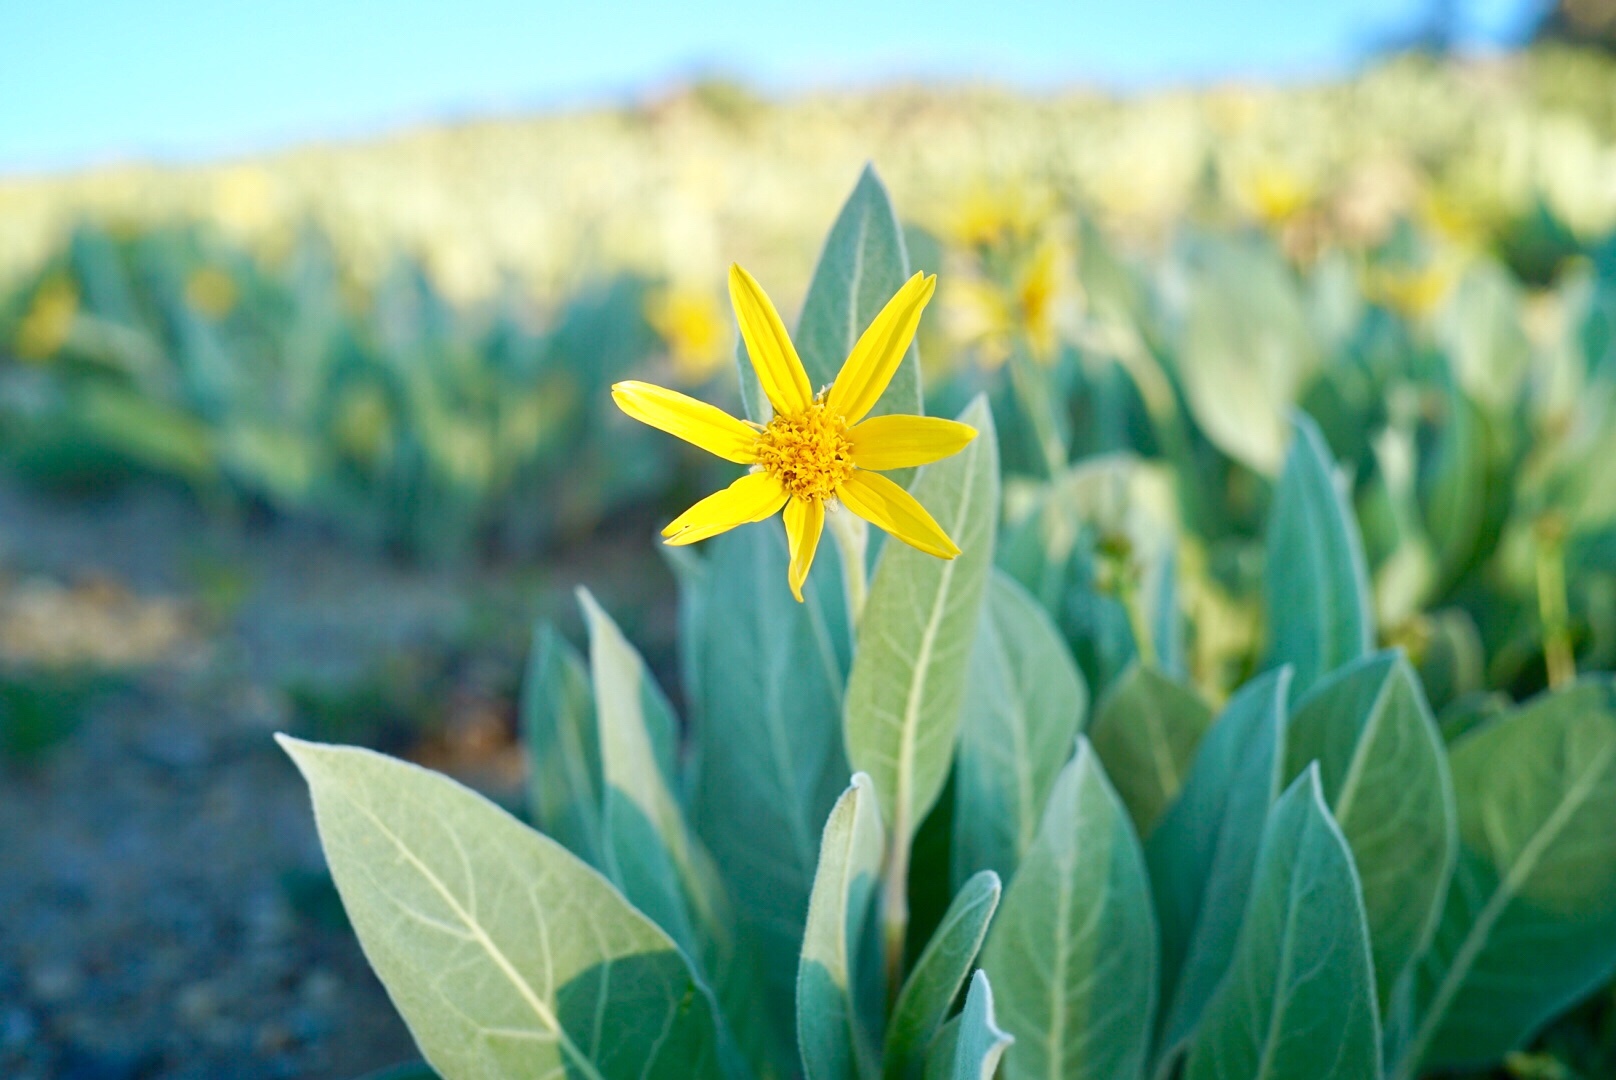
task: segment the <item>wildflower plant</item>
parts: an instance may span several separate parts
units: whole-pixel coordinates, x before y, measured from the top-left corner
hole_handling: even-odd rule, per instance
[[[1075,518],[1100,522],[1096,489],[1125,506],[1141,498],[1142,462],[1085,461],[1003,499],[993,413],[979,396],[952,422],[925,422],[912,335],[932,286],[913,274],[885,190],[867,172],[830,233],[794,337],[744,272],[733,275],[749,422],[644,383],[614,388],[626,412],[753,470],[670,525],[670,560],[679,579],[683,723],[630,641],[586,592],[587,659],[548,625],[538,630],[521,710],[531,764],[528,825],[449,779],[365,750],[282,740],[311,786],[322,841],[356,933],[432,1067],[445,1077],[962,1078],[1369,1080],[1496,1063],[1616,972],[1616,684],[1573,673],[1522,706],[1494,702],[1443,732],[1416,669],[1399,650],[1379,650],[1363,537],[1318,426],[1299,413],[1290,421],[1265,514],[1261,645],[1248,678],[1216,704],[1187,675],[1174,573],[1135,572],[1140,552],[1178,550],[1170,521],[1119,511],[1101,546],[1132,589],[1127,649],[1076,662],[1071,567]],[[875,521],[904,543],[839,540],[835,557],[812,558],[823,517]],[[921,450],[861,452],[860,427],[900,418],[937,437]],[[920,467],[892,478],[886,518],[861,501],[868,471]]]

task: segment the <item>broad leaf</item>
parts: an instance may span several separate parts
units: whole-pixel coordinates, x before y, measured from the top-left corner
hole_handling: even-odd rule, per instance
[[[1129,818],[1087,741],[1080,739],[1077,753],[1056,782],[1035,841],[1009,886],[985,947],[982,965],[996,988],[1003,1026],[1017,1039],[1003,1062],[1006,1079],[1060,1076],[1072,1080],[1121,1080],[1142,1075],[1148,1053],[1157,996],[1157,942],[1144,861]]]
[[[1375,1001],[1375,985],[1363,904],[1348,844],[1324,804],[1318,769],[1311,766],[1275,805],[1264,830],[1250,901],[1227,977],[1207,1008],[1189,1063],[1186,1080],[1378,1080],[1380,1074],[1380,1030]]]
[[[908,976],[894,1006],[886,1034],[882,1073],[887,1080],[922,1077],[924,1071],[926,1050],[942,1024],[974,964],[1000,896],[1000,878],[987,869],[973,876],[954,898],[937,929]]]
[[[1602,677],[1538,698],[1516,712],[1457,741],[1450,750],[1460,834],[1460,855],[1435,939],[1419,969],[1419,1022],[1404,1056],[1402,1075],[1414,1076],[1416,1067],[1470,1066],[1495,1061],[1530,1038],[1549,1019],[1608,980],[1616,969],[1616,746],[1616,684]]]
[[[603,877],[555,842],[529,829],[487,800],[445,777],[367,750],[309,743],[278,737],[310,784],[321,840],[344,905],[369,959],[432,1066],[445,1077],[514,1078],[563,1073],[594,1078],[719,1077],[715,1007],[672,939],[621,897]]]
[[[871,780],[863,774],[855,774],[852,783],[835,805],[823,830],[819,863],[811,895],[797,983],[798,1041],[807,1080],[845,1080],[878,1076],[875,1034],[867,1026],[861,986],[862,948],[874,919],[884,843],[883,829]]]
[[[604,866],[601,830],[603,780],[593,700],[588,671],[580,656],[549,622],[537,626],[523,687],[521,710],[523,736],[529,764],[528,793],[529,809],[536,827],[597,868]]]
[[[694,824],[724,874],[737,911],[754,928],[763,951],[762,964],[771,981],[769,1007],[784,1032],[790,1030],[795,972],[819,850],[820,831],[848,777],[840,721],[850,645],[838,559],[824,559],[804,587],[805,603],[796,603],[787,587],[787,541],[777,520],[736,529],[712,542],[698,641],[702,753],[693,806]]]
[[[1212,722],[1212,711],[1194,692],[1154,668],[1135,663],[1108,690],[1097,706],[1088,735],[1141,835],[1147,837],[1181,789],[1201,741]]]
[[[985,972],[979,971],[973,977],[963,1012],[945,1027],[934,1042],[924,1073],[925,1080],[993,1080],[1006,1050],[1015,1040],[997,1025],[990,982]]]
[[[1188,245],[1187,310],[1176,368],[1195,422],[1221,450],[1257,471],[1272,474],[1279,465],[1285,443],[1286,418],[1319,358],[1316,337],[1293,273],[1269,243],[1202,243]]]
[[[794,341],[814,390],[831,384],[861,334],[911,274],[902,232],[886,189],[872,167],[867,165],[828,234],[805,299]],[[898,413],[919,415],[923,413],[918,349],[913,344],[871,415]],[[743,396],[749,417],[762,423],[773,414],[746,357],[744,342],[737,346]]]
[[[720,1026],[721,1052],[726,1069],[739,1069],[739,1055],[747,1051],[754,1059],[780,1052],[756,1004],[758,972],[753,951],[744,947],[731,912],[728,897],[708,852],[690,830],[676,793],[675,724],[672,710],[637,652],[585,589],[578,592],[590,633],[590,658],[605,790],[602,826],[606,873],[628,899],[669,933],[691,960],[698,975],[715,992],[729,1022]]]
[[[713,975],[729,948],[731,930],[711,861],[690,833],[675,793],[675,732],[672,711],[637,652],[586,590],[578,592],[590,634],[590,655],[605,790],[603,824],[607,872],[626,897],[661,926]]]
[[[980,870],[991,869],[1008,879],[1031,843],[1050,790],[1082,724],[1087,698],[1085,685],[1060,634],[1042,608],[1007,573],[994,570],[969,662],[955,773],[952,861],[952,878],[958,885]]]
[[[1372,612],[1365,559],[1357,524],[1335,475],[1335,464],[1316,424],[1303,413],[1295,416],[1295,434],[1276,493],[1267,531],[1264,584],[1269,667],[1289,663],[1294,667],[1293,699],[1308,690],[1323,674],[1369,653],[1373,631]]]
[[[912,491],[963,552],[954,560],[941,560],[898,542],[885,544],[871,582],[847,689],[845,737],[851,766],[870,775],[895,844],[906,848],[923,818],[935,801],[949,772],[962,708],[967,666],[989,576],[998,511],[998,472],[995,434],[986,401],[979,397],[959,416],[980,434],[962,452],[922,469]]]
[[[1167,1075],[1198,1024],[1202,1012],[1229,967],[1251,883],[1264,822],[1280,791],[1289,668],[1256,677],[1234,696],[1204,738],[1180,797],[1166,813],[1145,846],[1160,934],[1163,1008],[1157,1038],[1157,1075]]]
[[[1316,760],[1328,804],[1350,846],[1362,886],[1376,973],[1378,1003],[1383,1011],[1391,1003],[1392,991],[1431,939],[1445,896],[1457,846],[1452,785],[1441,739],[1414,672],[1400,652],[1378,652],[1327,677],[1299,702],[1286,733],[1288,776],[1298,776]]]

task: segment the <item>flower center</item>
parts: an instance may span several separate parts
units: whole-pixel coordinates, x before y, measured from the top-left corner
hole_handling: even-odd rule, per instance
[[[816,400],[802,413],[791,416],[778,415],[765,426],[757,444],[758,461],[764,470],[779,479],[786,492],[797,499],[823,500],[832,495],[853,470],[851,447],[842,418],[830,412],[821,401]]]

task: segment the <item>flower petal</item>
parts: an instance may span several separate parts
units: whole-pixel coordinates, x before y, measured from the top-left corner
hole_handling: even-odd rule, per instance
[[[870,417],[847,431],[855,464],[859,469],[888,470],[922,465],[956,454],[975,438],[977,430],[969,425],[943,418],[900,415]]]
[[[914,336],[923,310],[935,291],[936,277],[916,273],[893,296],[860,337],[835,378],[826,404],[852,425],[863,418],[877,402],[894,375]]]
[[[823,527],[825,510],[821,500],[795,498],[787,504],[783,515],[790,555],[789,582],[794,596],[799,603],[803,601],[802,589],[812,564]]]
[[[902,541],[926,553],[945,559],[955,558],[961,551],[918,501],[899,485],[877,473],[859,470],[851,473],[838,490],[838,496],[848,509]]]
[[[680,438],[729,461],[745,464],[756,462],[757,431],[717,407],[668,389],[637,381],[626,381],[613,384],[612,397],[621,410],[634,419]]]
[[[809,379],[792,342],[774,306],[755,279],[739,265],[731,265],[729,280],[730,295],[741,333],[751,362],[765,392],[778,414],[791,415],[800,413],[812,402],[813,394]]]
[[[736,481],[728,487],[699,501],[663,529],[662,533],[669,545],[681,546],[714,536],[742,524],[763,520],[779,510],[789,498],[776,477],[764,472],[753,472]]]

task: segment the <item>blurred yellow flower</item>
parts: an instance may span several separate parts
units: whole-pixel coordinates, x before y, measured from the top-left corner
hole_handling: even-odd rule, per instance
[[[1046,363],[1058,350],[1060,314],[1068,292],[1061,247],[1047,240],[1022,262],[1007,285],[984,279],[958,281],[949,292],[950,329],[955,336],[976,346],[981,364],[994,369],[1007,359],[1017,334],[1024,338],[1033,357]]]
[[[1366,297],[1411,319],[1423,317],[1435,310],[1450,293],[1459,275],[1459,268],[1453,260],[1436,258],[1418,267],[1384,266],[1371,267],[1363,276],[1362,287]]]
[[[1288,168],[1272,163],[1266,163],[1256,169],[1245,184],[1244,197],[1256,215],[1269,225],[1282,225],[1311,205],[1314,193],[1311,186]]]
[[[966,194],[945,223],[947,231],[958,243],[971,247],[989,247],[1032,237],[1049,216],[1050,210],[1046,199],[1032,197],[1017,183],[988,184],[980,182]]]
[[[213,320],[222,319],[234,309],[238,299],[238,289],[232,277],[221,268],[208,266],[200,268],[192,272],[187,279],[185,287],[186,302],[193,310]]]
[[[866,418],[893,377],[913,338],[937,279],[917,273],[904,284],[859,338],[832,384],[816,394],[774,304],[747,271],[732,265],[729,284],[732,301],[750,359],[774,413],[764,426],[739,420],[713,406],[668,389],[636,381],[614,384],[612,397],[626,414],[730,461],[753,466],[748,475],[691,507],[662,530],[669,545],[691,544],[746,523],[762,521],[782,510],[790,549],[789,584],[798,602],[824,526],[827,509],[844,508],[926,553],[952,560],[960,550],[916,499],[878,472],[922,465],[956,453],[976,436],[974,427],[941,418],[893,415]]]
[[[667,346],[676,376],[684,383],[702,383],[724,364],[728,356],[728,328],[719,304],[709,292],[675,285],[654,291],[647,297],[645,316]]]
[[[15,339],[16,351],[21,358],[38,361],[49,359],[66,343],[79,309],[79,294],[73,283],[65,277],[56,276],[47,280],[39,287],[27,312],[19,324]]]

